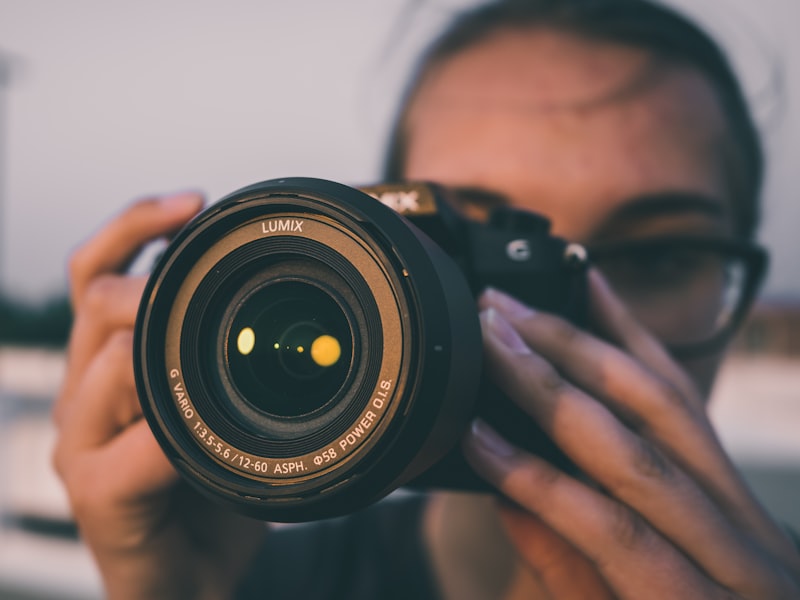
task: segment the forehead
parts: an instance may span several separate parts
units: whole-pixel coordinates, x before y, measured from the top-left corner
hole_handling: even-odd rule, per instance
[[[687,192],[715,198],[730,213],[720,157],[726,125],[712,88],[700,74],[689,68],[665,63],[638,49],[582,39],[574,35],[544,30],[504,30],[433,67],[425,77],[407,115],[406,176],[413,179],[432,179],[447,184],[485,188],[503,193],[518,205],[547,214],[563,234],[584,235],[609,213],[634,197],[667,192]]]

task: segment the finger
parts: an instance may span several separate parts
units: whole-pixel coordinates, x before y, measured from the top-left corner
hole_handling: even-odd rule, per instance
[[[538,517],[591,561],[616,595],[624,599],[639,599],[645,597],[679,598],[700,597],[709,599],[731,597],[715,585],[636,514],[622,505],[559,471],[541,459],[528,455],[509,445],[483,423],[476,422],[465,440],[465,455],[473,468],[506,496]]]
[[[537,313],[506,295],[496,291],[490,291],[481,298],[481,304],[497,309],[517,326],[523,339],[569,379],[601,401],[626,423],[641,435],[656,442],[676,464],[685,469],[735,524],[752,534],[763,547],[776,556],[793,556],[791,541],[775,524],[744,483],[722,447],[707,417],[701,401],[694,391],[683,384],[677,386],[645,367],[630,355],[553,315]]]
[[[658,421],[667,424],[671,422],[673,433],[664,435],[661,440],[674,440],[667,446],[670,450],[678,447],[679,451],[670,454],[699,481],[707,492],[736,524],[753,535],[764,548],[775,556],[784,557],[795,556],[793,543],[774,522],[744,482],[722,447],[706,415],[704,398],[696,392],[688,376],[669,354],[661,343],[636,321],[599,271],[593,269],[589,274],[592,303],[593,322],[602,326],[606,335],[615,340],[681,393],[671,395],[675,401],[672,408],[680,408],[683,399],[694,413],[694,418],[687,420],[679,418],[670,420],[663,413],[680,414],[675,410],[662,411]],[[660,397],[669,398],[668,390]],[[799,561],[791,561],[796,566]]]
[[[592,322],[601,328],[606,336],[627,350],[655,373],[674,385],[696,406],[703,408],[703,400],[697,392],[694,384],[686,373],[674,360],[663,345],[643,326],[636,320],[622,301],[613,291],[601,273],[595,269],[589,271],[590,306]]]
[[[54,454],[54,465],[69,489],[72,506],[78,515],[101,506],[116,506],[121,501],[161,491],[177,481],[177,475],[161,450],[147,424],[141,417],[141,408],[137,398],[131,360],[132,333],[128,330],[118,332],[108,341],[88,368],[71,410],[65,414]]]
[[[164,454],[154,437],[145,420],[141,419],[134,422],[103,446],[68,455],[56,453],[55,460],[57,471],[65,484],[74,516],[79,523],[90,523],[98,519],[98,512],[130,509],[141,511],[141,501],[149,499],[163,503],[162,493],[179,483],[179,476]],[[133,540],[117,539],[116,544],[133,547],[141,543],[141,539]],[[151,518],[151,516],[133,515],[125,519]],[[149,507],[148,513],[155,508]]]
[[[146,281],[146,277],[125,277],[105,275],[94,279],[91,284],[81,308],[76,315],[68,349],[68,369],[59,394],[54,405],[53,414],[56,424],[60,426],[64,413],[75,396],[88,364],[94,359],[95,355],[115,331],[134,327],[140,300]]]
[[[685,403],[698,414],[704,414],[703,402],[694,386],[678,365],[668,356],[660,345],[647,331],[640,327],[602,281],[601,276],[592,272],[591,279],[594,303],[613,315],[609,319],[618,323],[619,327],[625,329],[628,342],[637,347],[638,352],[624,345],[625,352],[580,329],[566,320],[551,314],[539,313],[508,295],[497,290],[489,289],[481,296],[480,303],[482,309],[492,307],[499,311],[506,319],[519,326],[523,325],[533,344],[565,368],[573,367],[572,352],[579,352],[583,358],[591,357],[599,352],[616,358],[618,362],[627,362],[628,371],[635,370],[638,380],[658,381],[662,389],[670,385],[669,396],[679,395],[680,402]],[[582,383],[592,383],[603,382],[614,373],[610,365],[597,365],[588,375],[578,368],[573,368],[571,375],[582,376]]]
[[[751,585],[764,585],[776,576],[774,569],[763,556],[724,516],[699,485],[653,445],[627,428],[603,405],[562,378],[550,364],[529,349],[508,322],[492,310],[485,316],[488,365],[504,392],[537,421],[542,428],[578,467],[617,498],[645,517],[654,527],[695,560],[715,579],[737,589],[750,589]],[[739,580],[746,572],[748,581]]]
[[[501,292],[490,291],[481,298],[482,305],[495,308],[512,322],[526,344],[540,354],[568,379],[601,401],[629,426],[640,434],[659,443],[672,458],[703,481],[719,479],[726,491],[730,491],[731,466],[720,446],[700,402],[691,391],[683,391],[653,372],[629,354],[553,315],[536,312]]]
[[[686,426],[710,428],[700,402],[692,390],[683,390],[661,377],[656,375],[633,356],[582,330],[562,318],[549,314],[536,312],[501,292],[490,290],[481,297],[481,306],[494,308],[518,330],[524,341],[584,389],[602,398],[609,406],[639,429],[646,428],[657,437],[668,438],[677,431],[683,436]]]
[[[106,476],[108,485],[116,489],[122,499],[161,492],[175,485],[179,480],[178,473],[169,461],[154,436],[148,424],[143,418],[128,427],[108,443],[96,464]]]
[[[525,343],[542,356],[570,381],[605,404],[625,423],[641,435],[659,443],[672,458],[703,481],[717,479],[725,491],[731,491],[730,479],[734,472],[718,441],[700,401],[694,391],[680,388],[652,371],[628,353],[578,328],[560,317],[544,313],[537,313],[501,292],[490,291],[481,298],[482,304],[496,309],[510,320]]]
[[[75,311],[79,310],[87,288],[92,280],[102,274],[119,272],[146,242],[174,231],[184,224],[201,209],[203,200],[199,194],[188,192],[156,199],[148,199],[137,202],[115,218],[85,244],[75,251],[70,261],[71,300]]]
[[[613,600],[614,596],[592,562],[579,552],[538,517],[510,503],[502,502],[499,508],[500,519],[508,536],[522,557],[533,570],[537,579],[545,588],[552,598],[560,600],[584,600],[589,597],[595,600]]]
[[[59,438],[58,451],[67,460],[75,454],[103,446],[123,430],[141,417],[141,409],[136,391],[132,362],[132,331],[121,330],[114,334],[94,358],[87,370],[75,395],[72,405],[64,414]]]

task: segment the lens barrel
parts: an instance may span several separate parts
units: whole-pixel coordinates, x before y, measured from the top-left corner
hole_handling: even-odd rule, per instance
[[[481,370],[480,330],[472,292],[454,260],[405,218],[359,190],[324,180],[297,178],[268,181],[236,191],[205,211],[178,234],[154,268],[142,300],[135,331],[135,375],[144,414],[166,454],[185,478],[206,494],[254,517],[275,521],[305,521],[343,514],[372,503],[426,470],[454,447],[475,410]]]

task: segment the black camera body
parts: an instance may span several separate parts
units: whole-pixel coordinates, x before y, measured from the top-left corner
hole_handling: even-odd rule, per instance
[[[581,247],[549,235],[547,219],[507,208],[496,209],[488,222],[473,221],[457,211],[453,190],[430,184],[390,184],[357,189],[318,179],[294,178],[263,182],[236,191],[202,213],[175,237],[154,269],[144,293],[135,330],[134,369],[143,412],[165,452],[182,475],[201,492],[245,514],[269,521],[305,521],[345,514],[368,505],[401,486],[487,490],[462,458],[458,443],[470,421],[478,414],[514,443],[561,465],[567,462],[543,433],[481,375],[482,343],[475,296],[488,285],[501,289],[542,310],[559,313],[579,323],[584,319],[586,296],[586,256]]]

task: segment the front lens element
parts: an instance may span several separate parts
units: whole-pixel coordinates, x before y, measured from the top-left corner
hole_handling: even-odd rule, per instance
[[[311,284],[295,281],[283,281],[265,286],[247,297],[234,314],[228,331],[226,353],[231,380],[245,400],[252,406],[268,414],[283,417],[296,417],[306,415],[321,408],[334,398],[344,382],[352,364],[353,342],[348,320],[339,304],[329,293]]]

